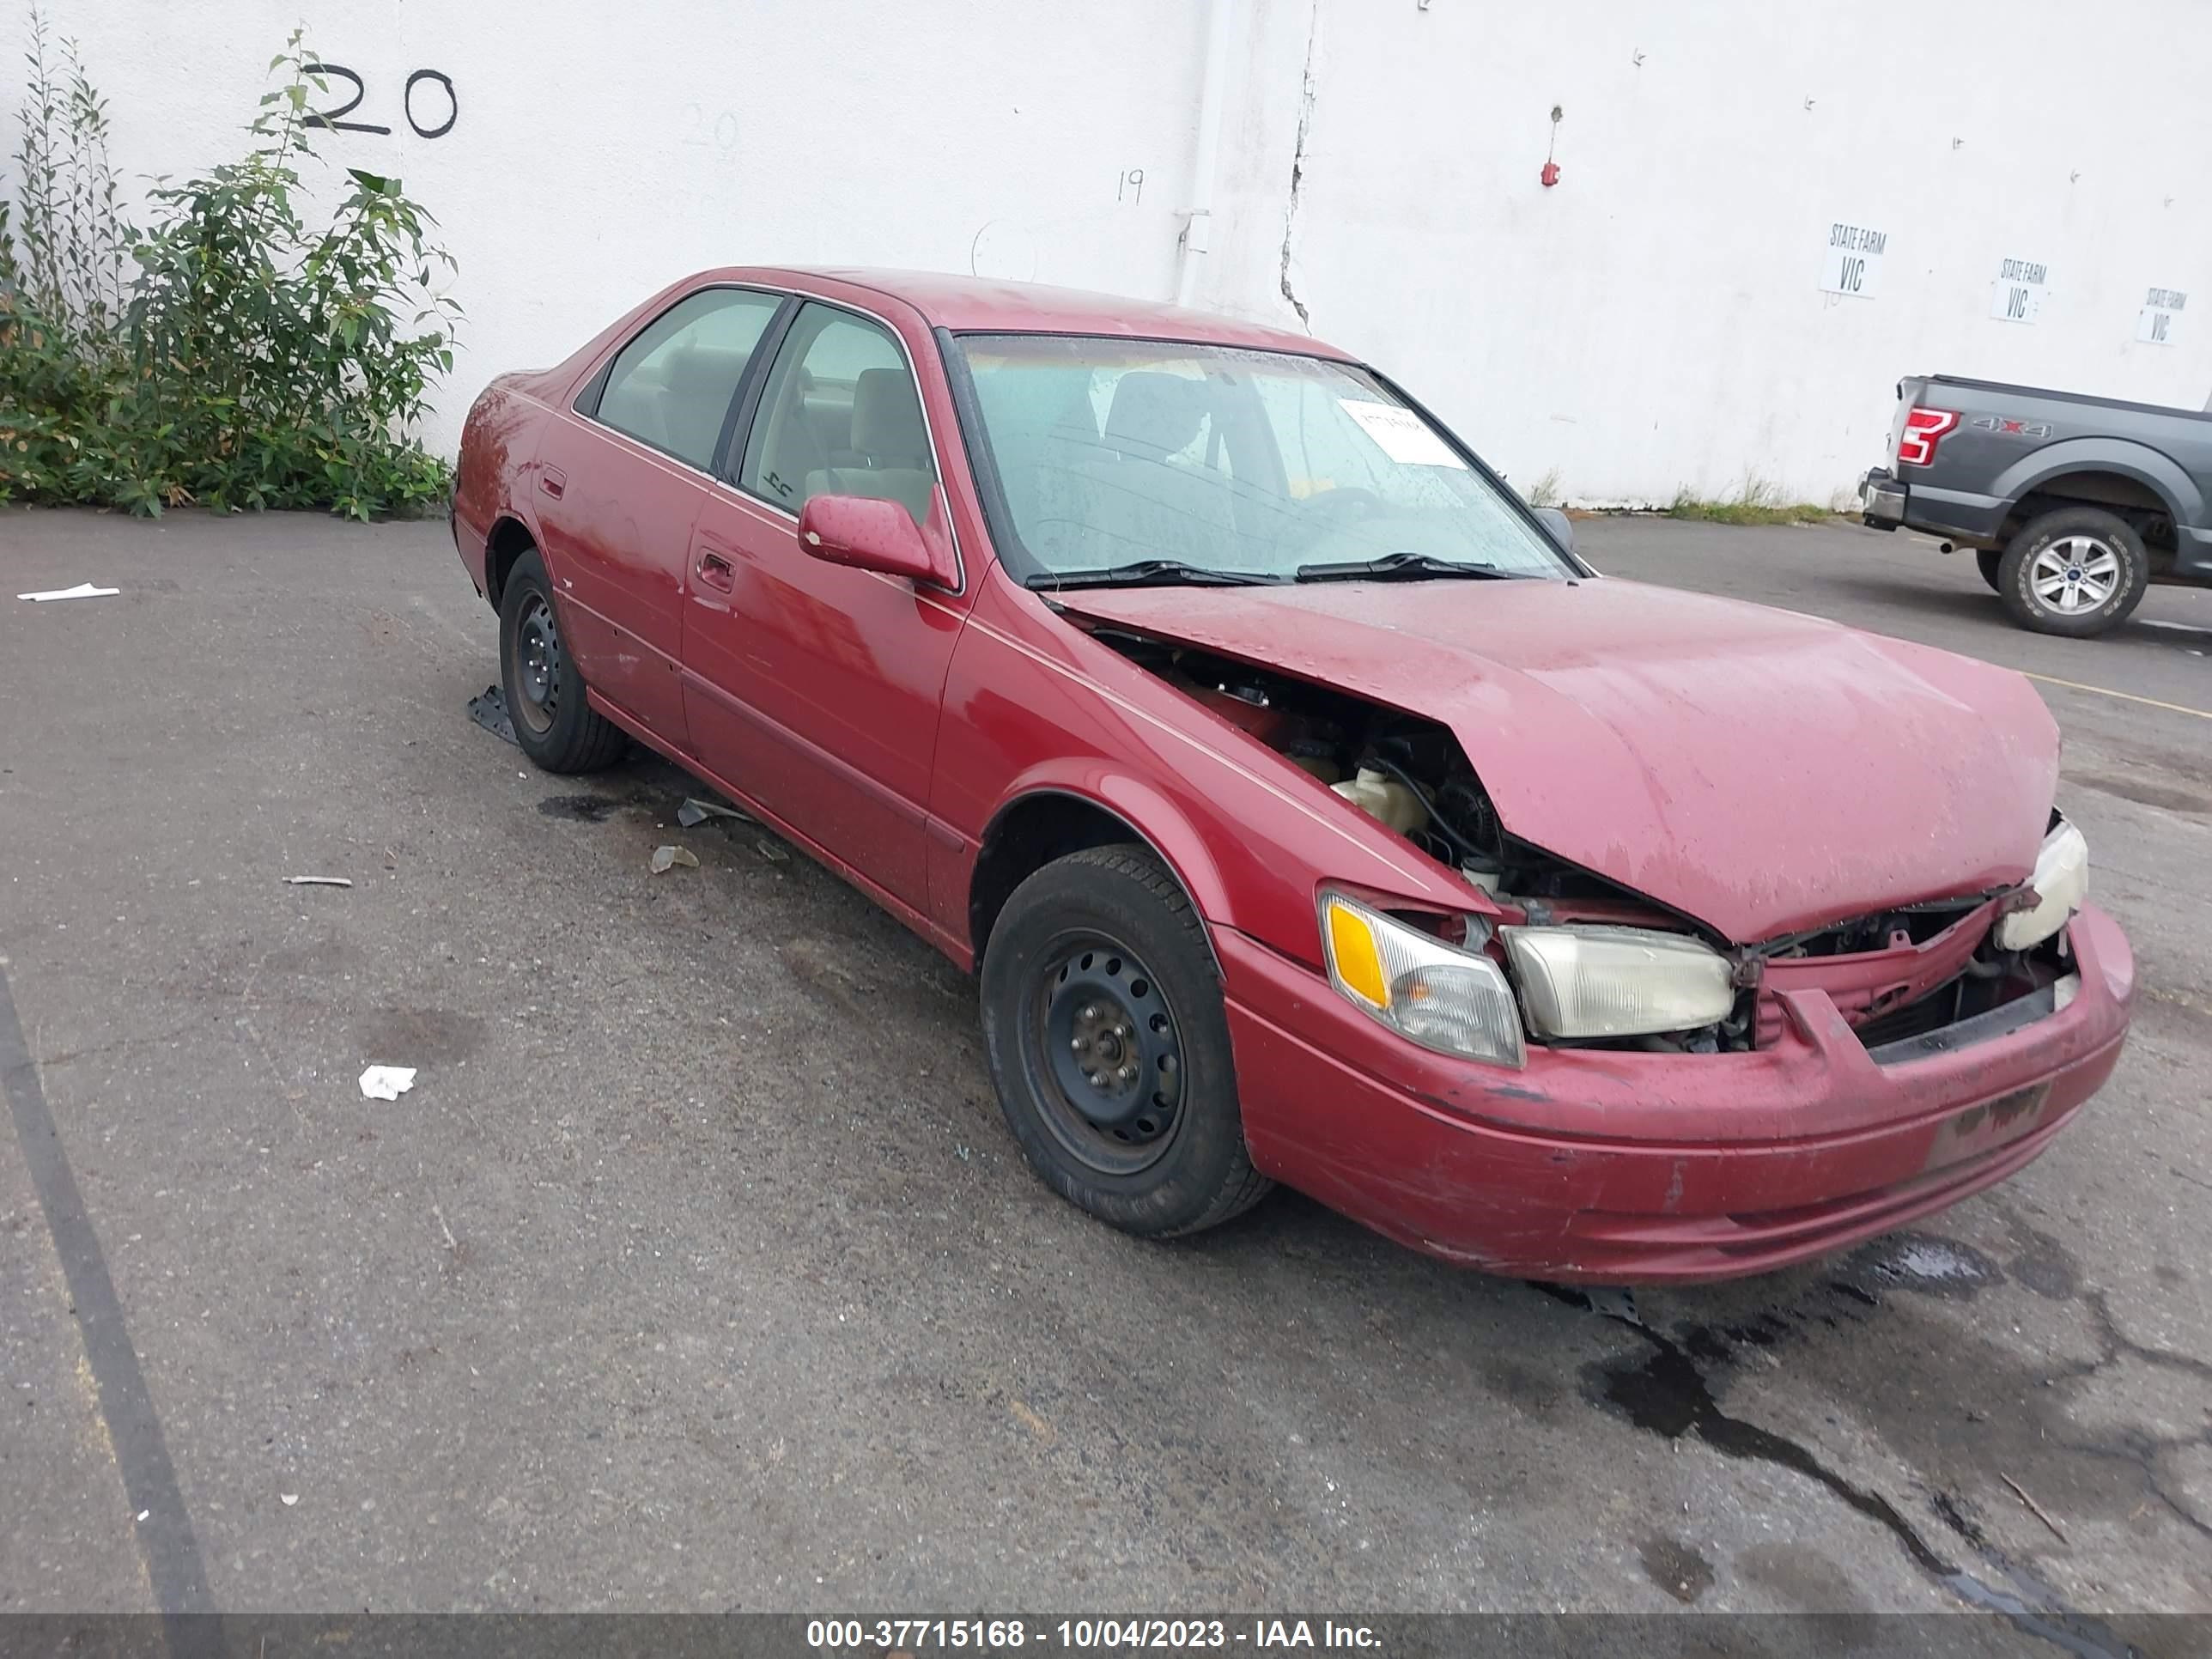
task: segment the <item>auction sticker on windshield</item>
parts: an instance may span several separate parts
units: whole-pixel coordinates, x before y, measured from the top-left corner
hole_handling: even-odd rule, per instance
[[[1401,464],[1450,467],[1465,470],[1465,462],[1411,410],[1352,398],[1339,398],[1340,405],[1358,422],[1390,459]]]

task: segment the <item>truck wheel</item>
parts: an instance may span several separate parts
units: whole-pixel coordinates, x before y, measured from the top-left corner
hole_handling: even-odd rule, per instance
[[[500,633],[503,694],[520,748],[540,769],[559,774],[577,774],[602,769],[621,758],[627,748],[627,736],[588,706],[583,678],[560,637],[550,585],[540,555],[534,549],[523,553],[511,568],[501,592]]]
[[[2099,635],[2121,623],[2141,600],[2146,589],[2149,565],[2143,544],[2136,532],[2116,514],[2090,506],[2056,509],[2029,523],[2007,547],[1998,567],[1997,591],[2007,610],[2022,626],[2047,634],[2079,637]]]
[[[1146,848],[1125,843],[1078,852],[1042,867],[1016,888],[991,931],[981,969],[981,1005],[987,1057],[1005,1118],[1031,1167],[1056,1193],[1097,1218],[1132,1234],[1158,1237],[1194,1232],[1227,1220],[1257,1202],[1273,1184],[1253,1169],[1245,1143],[1220,983],[1198,917],[1178,884]]]
[[[1987,585],[1995,592],[2002,592],[1999,573],[2004,550],[2001,549],[1982,549],[1976,551],[1975,556],[1982,576]]]

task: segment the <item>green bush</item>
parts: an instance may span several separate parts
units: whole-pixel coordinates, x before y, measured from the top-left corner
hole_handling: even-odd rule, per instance
[[[300,166],[313,160],[311,86],[298,33],[270,64],[283,83],[262,99],[245,158],[179,185],[156,179],[149,198],[152,224],[137,233],[122,219],[106,151],[106,109],[66,41],[51,65],[45,23],[34,6],[15,216],[0,196],[0,499],[95,505],[150,514],[194,501],[212,509],[325,508],[355,518],[420,513],[445,501],[450,471],[416,436],[433,387],[450,368],[458,304],[430,286],[454,264],[432,238],[432,217],[392,179],[348,169],[349,191],[320,230],[306,222]]]

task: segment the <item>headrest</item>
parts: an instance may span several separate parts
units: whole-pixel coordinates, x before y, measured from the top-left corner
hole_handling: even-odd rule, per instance
[[[664,383],[680,397],[702,398],[718,394],[726,405],[747,364],[749,353],[693,345],[678,349],[665,358]]]
[[[851,425],[851,448],[880,464],[887,459],[919,459],[928,455],[928,444],[922,414],[912,381],[903,369],[880,368],[861,370],[855,385]]]
[[[1134,371],[1123,374],[1117,381],[1107,420],[1104,441],[1113,449],[1158,459],[1183,449],[1197,436],[1208,410],[1205,383],[1162,372]]]

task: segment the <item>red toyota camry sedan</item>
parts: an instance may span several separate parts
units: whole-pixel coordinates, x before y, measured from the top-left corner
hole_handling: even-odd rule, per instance
[[[452,525],[467,571],[500,615],[503,684],[522,748],[556,773],[603,767],[638,740],[744,805],[977,975],[989,1065],[1009,1128],[1040,1176],[1093,1216],[1140,1235],[1184,1234],[1232,1218],[1282,1181],[1411,1246],[1499,1273],[1611,1282],[1716,1279],[1776,1267],[1897,1226],[2005,1177],[2039,1154],[2113,1070],[2126,1030],[2134,967],[2122,933],[2086,900],[2087,847],[2053,805],[2058,734],[2025,679],[1988,665],[1771,609],[1601,578],[1576,557],[1565,519],[1534,512],[1384,374],[1311,338],[1145,302],[927,275],[748,268],[703,272],[653,295],[555,368],[495,380],[468,416]]]

